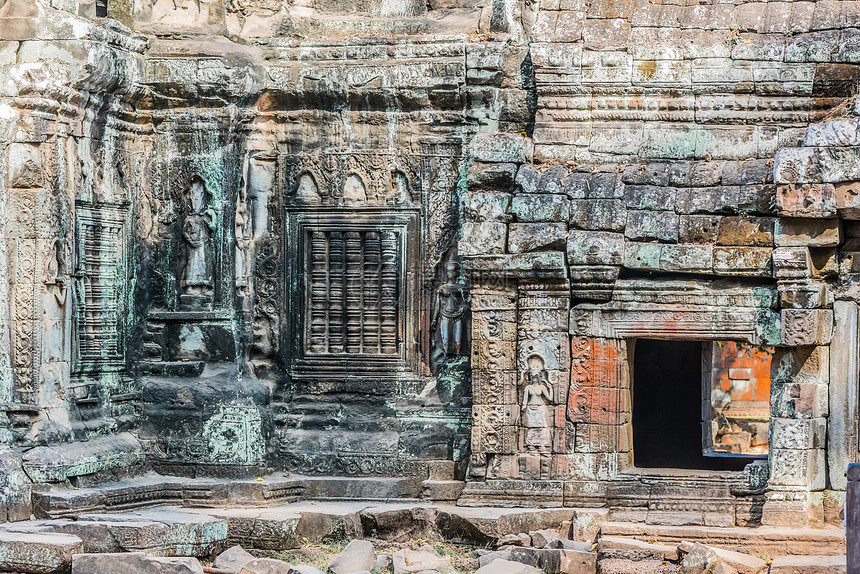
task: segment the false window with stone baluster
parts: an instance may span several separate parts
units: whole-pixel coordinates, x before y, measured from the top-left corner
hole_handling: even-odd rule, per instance
[[[415,270],[410,268],[417,259],[416,213],[409,211],[352,210],[348,213],[338,210],[305,207],[288,215],[287,252],[287,337],[291,369],[294,374],[359,373],[406,370],[415,359],[417,335]]]

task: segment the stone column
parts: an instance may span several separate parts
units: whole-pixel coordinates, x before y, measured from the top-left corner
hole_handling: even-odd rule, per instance
[[[857,445],[856,427],[857,407],[857,389],[860,382],[860,334],[858,322],[858,304],[852,301],[835,301],[834,306],[834,317],[835,323],[832,346],[840,351],[834,353],[830,360],[830,377],[829,394],[830,414],[827,438],[827,453],[830,487],[836,490],[845,490],[847,485],[846,471],[849,463],[856,461]]]
[[[472,365],[473,397],[471,474],[472,478],[513,478],[517,473],[517,427],[513,424],[518,415],[517,392],[516,337],[516,292],[510,287],[474,285],[472,289]]]

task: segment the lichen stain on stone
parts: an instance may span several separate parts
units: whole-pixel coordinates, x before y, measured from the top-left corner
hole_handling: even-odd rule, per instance
[[[637,66],[642,75],[643,79],[650,81],[655,75],[657,68],[657,64],[655,60],[644,60]]]

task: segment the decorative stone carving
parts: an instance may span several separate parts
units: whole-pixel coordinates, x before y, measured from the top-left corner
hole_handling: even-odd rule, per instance
[[[433,364],[436,370],[449,357],[463,354],[463,349],[465,333],[465,314],[468,306],[466,287],[460,281],[460,267],[457,261],[452,258],[446,262],[444,273],[445,280],[437,290],[433,310],[433,317],[431,323],[431,329],[433,333]]]
[[[65,338],[65,310],[67,294],[64,259],[62,251],[62,242],[58,239],[54,239],[48,254],[48,259],[46,263],[45,296],[43,301],[45,330],[43,341],[44,348],[43,357],[45,361],[59,361],[64,360]]]
[[[520,424],[524,431],[524,445],[527,453],[546,453],[550,450],[552,441],[551,430],[553,426],[552,407],[554,403],[553,389],[548,379],[544,359],[539,355],[530,355],[527,361],[528,365],[527,370],[523,375],[522,411]]]
[[[214,285],[211,238],[216,226],[216,213],[208,204],[208,193],[202,179],[194,177],[186,193],[187,212],[182,225],[182,236],[184,243],[184,263],[180,283],[183,293],[182,297],[183,305],[190,308],[198,308],[211,303]]]

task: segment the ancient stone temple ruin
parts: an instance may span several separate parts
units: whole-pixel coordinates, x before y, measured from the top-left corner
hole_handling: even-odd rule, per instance
[[[312,499],[409,500],[460,507],[579,509],[606,523],[656,527],[840,526],[844,515],[847,464],[857,461],[860,369],[860,102],[860,2],[731,0],[50,0],[0,0],[0,479],[0,521],[66,518],[159,505],[271,504]]]

